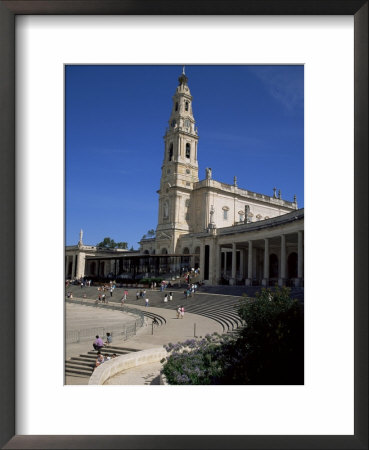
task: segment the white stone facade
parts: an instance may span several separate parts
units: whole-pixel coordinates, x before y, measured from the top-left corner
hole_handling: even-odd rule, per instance
[[[192,253],[201,243],[193,234],[201,233],[208,229],[212,210],[212,228],[222,228],[252,222],[256,222],[279,216],[298,209],[296,198],[292,202],[284,200],[275,191],[273,196],[266,195],[239,188],[235,177],[233,186],[212,179],[211,169],[207,169],[204,180],[199,181],[197,153],[198,135],[192,109],[192,98],[187,82],[187,78],[183,73],[179,79],[179,84],[173,97],[172,111],[169,120],[169,126],[164,137],[164,155],[159,193],[159,199],[158,222],[155,239],[143,239],[140,243],[140,252],[154,254],[169,254],[182,253],[184,248],[189,248]]]
[[[217,284],[221,283],[255,285],[284,285],[303,286],[304,236],[304,211],[298,208],[296,197],[291,201],[283,200],[281,194],[275,190],[272,196],[238,188],[236,176],[232,185],[213,180],[211,168],[206,169],[205,178],[199,182],[198,167],[198,135],[192,108],[192,99],[185,74],[181,74],[174,96],[172,108],[164,140],[164,152],[159,193],[158,223],[155,237],[140,240],[140,252],[129,252],[122,250],[106,250],[82,244],[82,231],[78,245],[66,248],[66,278],[92,277],[101,278],[112,276],[118,278],[123,275],[135,279],[137,275],[147,277],[161,275],[171,279],[185,268],[200,268],[201,280],[206,284]],[[158,255],[169,255],[164,258]]]

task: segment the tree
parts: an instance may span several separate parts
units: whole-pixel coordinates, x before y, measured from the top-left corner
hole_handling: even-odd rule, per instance
[[[123,249],[127,249],[128,247],[128,246],[127,242],[118,242],[114,248]]]
[[[127,242],[117,242],[117,243],[112,239],[109,237],[105,237],[101,243],[96,244],[96,247],[104,248],[109,249],[119,248],[120,249],[127,249],[128,245]]]

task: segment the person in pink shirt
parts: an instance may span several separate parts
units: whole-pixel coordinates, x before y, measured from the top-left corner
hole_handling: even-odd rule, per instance
[[[93,344],[94,349],[98,351],[105,346],[104,345],[104,344],[102,339],[97,335],[96,334],[96,338]]]

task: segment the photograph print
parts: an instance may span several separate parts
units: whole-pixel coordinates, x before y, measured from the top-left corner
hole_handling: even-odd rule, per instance
[[[304,385],[304,65],[200,65],[65,65],[65,385]]]

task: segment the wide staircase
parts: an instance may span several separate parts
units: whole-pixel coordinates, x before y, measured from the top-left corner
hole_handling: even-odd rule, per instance
[[[145,317],[152,320],[156,319],[159,323],[159,326],[165,324],[165,318],[159,314],[155,314],[150,311],[151,307],[162,308],[177,310],[179,306],[184,306],[186,312],[200,315],[214,320],[221,325],[224,333],[229,332],[233,332],[243,325],[243,321],[239,316],[237,312],[239,304],[239,296],[229,295],[220,295],[204,292],[199,292],[186,299],[184,295],[184,288],[167,288],[162,292],[159,290],[146,290],[150,300],[150,308],[142,310]],[[95,306],[108,309],[122,310],[119,302],[124,290],[121,288],[117,288],[114,293],[108,304],[96,304],[87,298],[82,301],[85,305],[88,301]],[[140,298],[137,302],[135,295],[136,289],[128,289],[129,293],[127,301],[130,305],[129,310],[131,310],[134,304],[144,305],[144,300]],[[82,290],[76,286],[68,289],[73,292],[73,296],[81,295],[81,291],[88,294],[96,295],[96,288],[87,288]],[[171,291],[173,292],[173,300],[166,303],[163,302],[164,295]],[[81,299],[66,300],[72,303],[81,301]]]
[[[95,367],[97,355],[97,351],[92,349],[86,353],[70,358],[65,361],[65,375],[77,376],[90,377]],[[138,350],[126,347],[120,347],[111,345],[111,346],[102,348],[101,353],[105,357],[110,356],[111,358],[114,354],[118,356],[124,355]]]
[[[200,315],[212,319],[221,325],[224,332],[233,332],[245,324],[239,316],[237,311],[239,304],[239,299],[232,296],[224,296],[210,295],[199,293],[194,294],[187,299],[177,291],[173,301],[165,303],[161,301],[159,304],[155,304],[155,306],[170,309],[177,310],[179,306],[184,306],[185,312]]]

